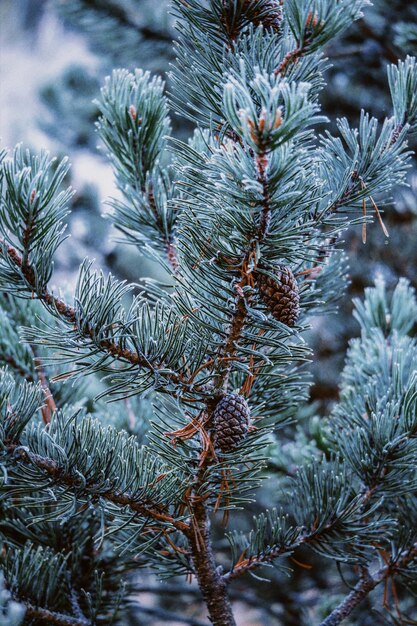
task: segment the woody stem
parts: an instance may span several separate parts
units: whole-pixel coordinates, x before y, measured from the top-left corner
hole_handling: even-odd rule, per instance
[[[200,501],[195,504],[193,508],[194,517],[193,531],[189,535],[189,540],[192,553],[192,557],[199,586],[207,606],[210,620],[214,626],[237,626],[232,611],[230,599],[227,592],[226,583],[223,578],[220,570],[216,565],[212,549],[210,535],[210,521],[204,503]]]

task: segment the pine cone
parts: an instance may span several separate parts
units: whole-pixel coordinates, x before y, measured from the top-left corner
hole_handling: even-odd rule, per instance
[[[283,265],[278,265],[271,269],[268,268],[270,273],[274,273],[275,277],[262,273],[258,273],[257,278],[257,284],[260,297],[267,306],[274,318],[290,327],[294,326],[299,316],[299,291],[296,279],[290,268]]]
[[[265,4],[264,9],[264,13],[262,17],[259,21],[264,27],[268,28],[272,28],[276,31],[280,30],[283,17],[281,3],[277,0],[271,0]]]
[[[234,449],[240,441],[246,437],[249,427],[250,421],[250,409],[244,397],[238,394],[231,393],[222,398],[215,408],[213,417],[215,433],[214,443],[216,448],[220,449],[223,452],[228,452]]]
[[[277,31],[280,30],[283,17],[283,13],[280,0],[268,0],[262,3],[254,3],[253,0],[245,0],[242,7],[243,11],[246,13],[246,17],[256,26],[262,25],[266,28],[272,28]]]
[[[230,38],[235,39],[240,33],[246,22],[250,22],[256,27],[261,25],[265,28],[271,28],[278,33],[281,28],[283,17],[283,12],[280,0],[265,0],[262,2],[251,0],[240,0],[240,20],[236,18],[236,0],[222,0],[222,12],[221,19],[228,32]]]

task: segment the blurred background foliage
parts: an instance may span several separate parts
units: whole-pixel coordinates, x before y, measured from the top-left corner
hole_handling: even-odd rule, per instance
[[[85,256],[96,259],[98,265],[131,282],[162,271],[151,262],[139,256],[134,248],[115,243],[111,225],[103,217],[107,210],[104,200],[117,194],[104,150],[98,149],[94,123],[99,113],[94,103],[105,77],[114,67],[142,68],[165,76],[175,53],[172,44],[175,31],[167,0],[2,0],[0,6],[2,77],[0,137],[9,148],[19,141],[35,149],[46,146],[53,154],[69,154],[73,165],[71,182],[76,188],[69,225],[70,238],[60,249],[53,281],[62,288],[72,287],[80,263]],[[306,457],[314,457],[316,449],[326,449],[318,424],[336,398],[339,379],[349,338],[359,334],[359,326],[352,316],[352,297],[359,294],[379,275],[383,275],[389,287],[395,285],[399,276],[405,276],[417,288],[417,165],[415,159],[408,175],[409,187],[398,192],[389,204],[381,206],[389,235],[387,240],[377,222],[368,226],[366,246],[362,243],[360,226],[351,229],[340,243],[349,256],[351,285],[337,315],[314,319],[308,340],[314,351],[311,403],[300,412],[298,425],[283,431],[282,458],[273,458],[269,466],[271,480],[265,482],[257,503],[253,503],[241,520],[242,530],[248,526],[250,516],[270,502],[276,476],[281,478]],[[332,65],[326,76],[328,85],[322,93],[322,106],[333,127],[336,116],[345,116],[355,125],[362,107],[379,119],[390,114],[390,100],[385,66],[409,54],[417,55],[417,2],[376,0],[365,12],[365,16],[328,47],[327,53]],[[241,624],[297,626],[313,623],[328,613],[326,593],[329,583],[344,596],[350,573],[338,571],[337,567],[309,554],[304,565],[295,562],[290,588],[283,572],[267,571],[272,584],[264,585],[254,579],[242,580],[234,589],[233,598],[241,609]],[[167,616],[182,596],[184,603],[184,616],[190,624],[202,624],[196,587],[174,582],[156,588],[153,579],[140,577],[137,584],[137,595],[130,612],[130,624],[177,623]],[[369,598],[346,624],[362,626],[396,623],[374,598],[381,590]],[[185,138],[192,130],[187,122],[173,115],[173,134]],[[101,387],[98,381],[87,389],[88,402]],[[136,431],[129,422],[132,407],[122,413],[130,432]],[[146,436],[142,424],[138,429],[139,440]],[[370,610],[372,601],[381,611]]]

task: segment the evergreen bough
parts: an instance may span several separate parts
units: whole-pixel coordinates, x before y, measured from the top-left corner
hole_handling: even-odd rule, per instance
[[[365,2],[328,0],[271,2],[266,0],[175,0],[179,36],[169,98],[161,80],[141,71],[114,70],[101,91],[98,129],[114,168],[120,198],[112,201],[114,224],[126,241],[159,261],[172,275],[167,286],[147,280],[139,289],[95,270],[88,259],[81,266],[74,297],[68,301],[50,287],[54,253],[65,237],[64,221],[72,191],[63,187],[69,164],[17,147],[12,155],[1,153],[0,264],[1,311],[0,358],[5,366],[0,375],[1,557],[0,609],[4,624],[114,624],[123,615],[134,571],[141,565],[153,565],[161,577],[183,575],[197,579],[211,622],[219,626],[235,625],[229,591],[233,579],[271,565],[284,568],[302,546],[357,570],[357,583],[320,624],[337,625],[379,584],[414,592],[417,569],[417,346],[413,333],[417,319],[417,297],[404,279],[389,297],[381,280],[355,305],[362,336],[351,343],[341,382],[340,399],[321,427],[322,446],[277,490],[275,506],[255,516],[253,529],[245,534],[232,526],[280,455],[280,434],[308,397],[310,352],[302,337],[312,315],[331,312],[347,284],[346,261],[338,246],[339,234],[349,226],[373,221],[363,210],[367,201],[383,226],[377,204],[404,179],[410,155],[406,138],[417,130],[417,73],[415,59],[410,57],[387,70],[394,113],[381,124],[362,112],[358,130],[340,119],[338,136],[317,133],[326,120],[320,114],[319,99],[326,63],[321,49],[360,16]],[[297,318],[288,325],[259,293],[259,275],[275,278],[277,267],[292,273],[290,297],[297,298]],[[116,404],[85,407],[82,382],[90,374],[102,374],[104,395]],[[169,138],[171,107],[197,124],[195,133],[187,143]],[[231,551],[220,567],[210,524],[221,510]],[[239,435],[225,446],[216,446],[224,420],[214,419],[225,402],[236,420]],[[267,282],[275,299],[283,292],[283,284]]]

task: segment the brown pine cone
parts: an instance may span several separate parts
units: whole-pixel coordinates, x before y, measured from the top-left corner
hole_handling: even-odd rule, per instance
[[[240,20],[236,18],[236,0],[223,0],[222,3],[223,10],[221,19],[227,30],[230,38],[234,39],[240,34],[240,30],[246,22],[250,22],[256,27],[261,25],[265,28],[271,28],[278,33],[281,28],[283,17],[283,12],[280,0],[267,0],[261,3],[253,0],[240,0],[240,5],[239,10]],[[231,31],[231,25],[233,25],[233,29]]]
[[[281,4],[278,0],[271,0],[265,4],[262,16],[259,21],[264,27],[268,28],[272,28],[277,31],[280,30],[283,17],[283,14]]]
[[[250,409],[244,397],[238,394],[230,393],[223,397],[217,405],[214,411],[213,419],[215,434],[214,440],[215,446],[223,452],[229,452],[236,448],[237,444],[245,438],[249,429],[250,419]]]
[[[267,306],[274,318],[290,327],[295,325],[299,316],[299,291],[296,279],[290,268],[284,265],[279,265],[267,270],[275,276],[258,272],[257,277],[257,285],[260,297]]]

